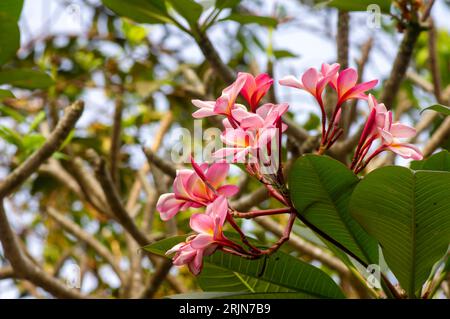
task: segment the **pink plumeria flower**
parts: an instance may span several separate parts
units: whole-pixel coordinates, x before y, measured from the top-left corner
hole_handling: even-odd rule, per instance
[[[264,73],[259,75],[255,77],[248,73],[240,72],[237,77],[242,76],[245,78],[245,83],[240,93],[249,104],[252,112],[256,112],[255,111],[258,105],[261,100],[265,95],[270,88],[273,83],[273,79],[269,75]]]
[[[243,105],[235,103],[238,96],[244,86],[246,82],[246,78],[245,74],[241,74],[237,77],[236,81],[222,91],[222,95],[215,101],[210,101],[192,100],[192,103],[200,109],[196,111],[191,115],[195,118],[202,118],[215,115],[224,115],[230,118],[231,114],[231,111],[236,108],[246,108]]]
[[[311,94],[318,100],[320,105],[322,106],[322,94],[327,84],[335,78],[338,72],[340,65],[336,63],[330,65],[324,63],[321,68],[320,72],[314,68],[309,68],[302,76],[301,80],[291,75],[285,77],[279,81],[279,84],[291,87],[302,89],[307,91]]]
[[[225,196],[220,196],[208,205],[204,214],[195,214],[191,216],[190,222],[190,226],[197,234],[188,238],[187,242],[178,244],[169,250],[166,255],[176,253],[173,259],[174,265],[181,266],[187,264],[190,270],[194,275],[198,275],[201,271],[203,264],[203,257],[208,256],[215,252],[219,246],[230,246],[231,242],[227,239],[223,233],[223,228],[228,212],[228,203]]]
[[[367,99],[365,92],[375,87],[379,80],[374,80],[357,84],[358,76],[357,71],[352,68],[348,68],[338,73],[337,77],[334,77],[330,84],[333,88],[337,91],[338,99],[337,105],[342,105],[346,101],[352,99]]]
[[[170,219],[175,216],[178,212],[191,208],[198,208],[207,205],[215,200],[220,195],[230,197],[236,194],[239,190],[237,186],[233,185],[221,185],[225,180],[229,170],[229,165],[225,163],[215,163],[210,166],[206,163],[199,165],[192,160],[193,165],[198,171],[185,169],[176,171],[178,172],[173,184],[173,193],[167,193],[160,196],[157,205],[157,209],[160,213],[161,219],[165,221]]]
[[[222,142],[228,146],[220,149],[213,154],[214,158],[223,160],[230,159],[234,163],[244,163],[249,156],[256,157],[263,152],[267,151],[268,144],[276,141],[275,137],[277,136],[278,128],[276,127],[265,127],[254,130],[246,130],[240,127],[235,129],[231,128],[225,129],[221,136]]]
[[[239,127],[245,130],[250,129],[258,129],[263,128],[274,127],[282,115],[286,113],[289,107],[288,103],[277,104],[267,103],[257,108],[255,113],[250,112],[240,109],[233,110],[232,114],[233,116],[239,124]],[[283,123],[283,131],[287,129],[287,125]],[[229,127],[226,123],[227,127]]]

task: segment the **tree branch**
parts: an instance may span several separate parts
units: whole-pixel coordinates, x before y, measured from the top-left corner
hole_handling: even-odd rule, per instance
[[[18,167],[14,171],[10,173],[0,185],[0,198],[3,198],[12,192],[15,188],[19,186],[33,173],[37,170],[39,166],[51,156],[55,152],[59,149],[75,125],[82,113],[84,108],[84,103],[81,101],[77,101],[66,109],[66,111],[63,117],[57,125],[54,131],[50,135],[41,148],[40,148],[29,157]]]

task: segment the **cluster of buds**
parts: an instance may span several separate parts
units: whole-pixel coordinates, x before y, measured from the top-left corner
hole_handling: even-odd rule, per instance
[[[210,165],[206,163],[197,164],[191,156],[192,170],[186,169],[178,170],[173,185],[173,193],[162,194],[156,206],[163,220],[168,220],[181,211],[193,208],[205,211],[193,214],[190,218],[190,227],[196,233],[171,249],[166,254],[174,254],[173,263],[178,266],[187,265],[192,273],[196,275],[200,273],[203,263],[203,258],[219,250],[253,260],[276,250],[288,239],[297,214],[291,203],[282,171],[281,135],[288,128],[282,119],[289,106],[285,103],[280,104],[260,103],[274,82],[266,73],[255,77],[247,73],[239,73],[235,82],[223,90],[221,96],[214,101],[192,100],[193,104],[199,109],[192,114],[195,119],[218,115],[223,116],[223,131],[220,137],[225,146],[213,153],[214,163]],[[384,150],[390,150],[405,158],[421,159],[422,155],[414,145],[399,142],[398,138],[412,137],[415,133],[414,128],[398,123],[392,123],[392,113],[382,104],[378,104],[374,97],[365,93],[377,84],[377,80],[357,84],[357,73],[352,67],[339,72],[339,64],[323,64],[320,71],[310,67],[303,75],[300,80],[292,76],[288,76],[279,81],[280,84],[305,90],[314,96],[320,107],[322,115],[322,136],[320,146],[316,152],[322,154],[333,145],[343,132],[339,124],[342,110],[347,100],[354,99],[368,100],[370,112],[350,167],[357,173],[364,169],[368,162]],[[244,163],[248,174],[258,179],[267,189],[269,194],[286,207],[282,208],[244,212],[238,212],[231,207],[229,199],[239,191],[238,186],[225,184],[229,169],[229,163]],[[269,249],[259,249],[250,243],[236,221],[235,218],[250,218],[276,214],[289,214],[289,220],[282,237]],[[331,116],[327,118],[323,98],[324,91],[328,86],[337,93],[337,101]],[[241,242],[231,240],[224,235],[223,229],[227,222],[240,236]],[[268,157],[272,159],[275,155],[277,165],[275,170],[268,173],[264,171],[261,163]],[[370,154],[372,146],[376,140],[380,140],[380,145]],[[247,103],[247,106],[236,102],[240,94]]]

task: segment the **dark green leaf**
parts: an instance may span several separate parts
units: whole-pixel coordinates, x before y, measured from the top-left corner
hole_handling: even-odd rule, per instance
[[[219,21],[232,20],[230,21],[235,21],[241,24],[249,24],[253,23],[269,27],[276,27],[278,23],[278,22],[275,18],[262,16],[251,15],[247,15],[235,13],[232,13],[227,17]]]
[[[169,2],[178,13],[191,25],[196,25],[203,11],[203,7],[199,4],[197,3],[193,0],[168,0]]]
[[[216,0],[216,1],[215,7],[218,9],[232,8],[238,5],[242,0]]]
[[[171,23],[172,21],[167,11],[166,5],[164,0],[154,0],[150,1],[146,0],[129,0],[125,1],[121,0],[102,0],[103,4],[117,14],[121,16],[129,18],[139,23],[157,24],[162,23]]]
[[[278,293],[247,293],[225,292],[197,292],[195,293],[190,293],[167,296],[168,299],[310,299],[312,296],[305,294],[296,292]]]
[[[213,290],[231,292],[298,292],[312,298],[342,298],[344,297],[339,288],[330,277],[320,270],[311,265],[301,261],[296,258],[281,252],[277,252],[266,259],[262,258],[257,260],[249,260],[217,251],[211,256],[204,258],[204,272],[199,277],[199,282],[203,289],[210,291]],[[160,241],[143,248],[149,251],[160,255],[164,255],[166,251],[178,243],[184,240],[186,236],[178,236]]]
[[[287,50],[275,50],[274,49],[273,54],[276,59],[289,58],[294,58],[298,57],[298,55],[291,52]]]
[[[418,296],[422,286],[428,277],[433,266],[447,251],[450,241],[450,173],[446,172],[422,171],[415,172],[407,168],[401,167],[385,167],[376,170],[367,175],[354,190],[350,204],[351,213],[368,232],[378,240],[382,248],[385,259],[388,265],[410,297]]]
[[[433,155],[427,159],[425,160],[417,161],[413,161],[410,166],[411,169],[418,170],[422,170],[445,171],[449,171],[450,173],[450,153],[446,150],[444,150],[440,152]]]
[[[0,66],[4,64],[14,57],[16,53],[20,46],[20,34],[18,25],[16,20],[9,16],[4,13],[0,12]]]
[[[53,79],[46,73],[41,71],[29,69],[9,69],[0,71],[0,84],[9,84],[16,87],[28,89],[41,89],[46,88],[54,84]]]
[[[448,116],[450,115],[450,107],[440,104],[435,104],[433,105],[428,107],[422,110],[421,113],[427,110],[432,110],[442,114]]]
[[[8,106],[5,106],[0,104],[0,114],[3,115],[8,116],[12,118],[18,122],[21,123],[25,121],[25,116],[23,115],[19,112],[12,108]]]
[[[0,14],[4,13],[10,17],[15,21],[17,22],[19,20],[21,13],[23,5],[23,0],[1,0],[0,3]]]
[[[331,237],[367,263],[378,262],[378,247],[376,241],[368,235],[352,217],[348,209],[348,204],[353,190],[359,180],[357,176],[343,164],[327,156],[305,155],[296,160],[289,174],[289,186],[292,200],[297,211],[309,222]]]
[[[328,5],[345,11],[368,11],[368,6],[373,5],[378,5],[382,13],[389,13],[392,2],[392,0],[359,0],[355,1],[355,0],[351,1],[347,0],[333,0],[328,3]]]
[[[0,103],[3,99],[8,98],[14,98],[14,94],[9,90],[0,89]]]

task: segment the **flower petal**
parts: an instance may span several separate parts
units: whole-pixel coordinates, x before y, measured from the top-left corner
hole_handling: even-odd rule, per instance
[[[391,129],[390,131],[393,136],[393,137],[400,138],[408,138],[412,137],[416,135],[416,129],[407,125],[406,125],[399,123],[394,123],[391,125]]]
[[[279,80],[279,84],[285,86],[301,89],[305,89],[301,81],[292,75],[288,75]]]
[[[212,234],[212,233],[214,229],[214,219],[207,215],[208,214],[196,213],[198,214],[193,214],[190,219],[190,225],[191,229],[192,229],[198,233],[201,233]]]

